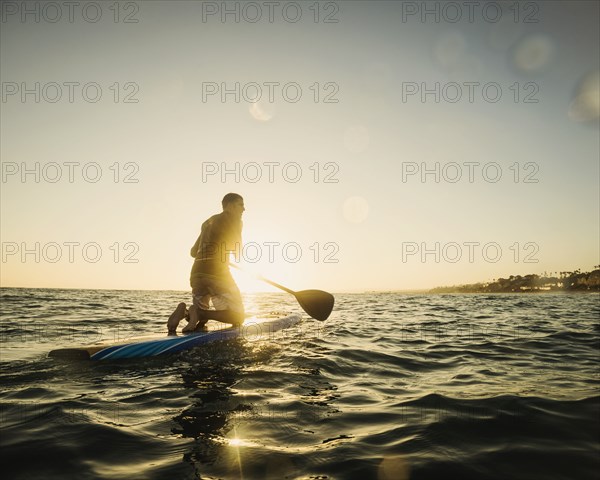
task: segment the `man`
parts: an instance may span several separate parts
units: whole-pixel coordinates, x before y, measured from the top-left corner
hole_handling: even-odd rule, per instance
[[[228,193],[222,200],[223,212],[212,216],[202,224],[201,232],[190,252],[195,259],[191,272],[190,279],[193,301],[187,313],[185,303],[180,303],[167,322],[169,333],[174,333],[180,321],[184,318],[188,318],[188,324],[182,329],[184,333],[202,329],[209,319],[212,319],[235,326],[241,325],[245,317],[241,294],[230,273],[228,263],[228,252],[241,249],[242,214],[245,210],[243,198],[235,193]],[[210,302],[216,310],[210,309]]]

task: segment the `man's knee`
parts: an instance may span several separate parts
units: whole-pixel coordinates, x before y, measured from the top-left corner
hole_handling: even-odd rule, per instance
[[[245,319],[245,315],[244,311],[235,310],[231,311],[230,309],[230,314],[231,322],[234,327],[240,327],[243,323]]]

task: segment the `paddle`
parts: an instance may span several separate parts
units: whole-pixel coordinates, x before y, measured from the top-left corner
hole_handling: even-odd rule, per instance
[[[327,292],[319,290],[312,290],[294,291],[260,275],[253,275],[258,279],[265,282],[294,296],[304,311],[312,318],[322,321],[326,320],[332,312],[335,301],[333,295]],[[246,271],[237,265],[230,263],[232,267],[242,271]]]

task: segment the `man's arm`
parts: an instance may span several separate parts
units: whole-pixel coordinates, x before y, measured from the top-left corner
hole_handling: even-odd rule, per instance
[[[190,255],[195,258],[196,258],[200,244],[201,234],[200,234],[194,245],[192,247],[190,251]]]

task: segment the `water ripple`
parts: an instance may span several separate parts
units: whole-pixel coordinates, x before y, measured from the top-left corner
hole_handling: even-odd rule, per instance
[[[380,478],[541,479],[593,479],[600,466],[600,401],[598,295],[420,295],[374,294],[337,295],[335,313],[324,324],[306,318],[300,325],[266,341],[246,339],[210,345],[167,357],[113,362],[57,362],[45,356],[50,348],[128,337],[145,331],[161,331],[172,307],[188,295],[175,292],[152,292],[2,289],[0,311],[1,340],[0,363],[1,451],[4,477],[17,479],[110,478],[186,479],[217,478],[376,479]],[[270,293],[245,298],[258,311],[284,310],[291,305],[288,296]]]

